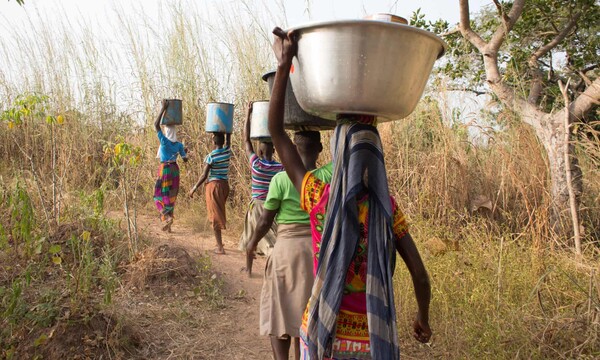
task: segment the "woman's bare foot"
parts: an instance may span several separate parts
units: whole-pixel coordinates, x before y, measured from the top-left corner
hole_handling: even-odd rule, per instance
[[[224,248],[215,248],[213,252],[215,253],[213,254],[221,255],[225,255],[225,251]]]
[[[173,222],[173,217],[167,215],[166,217],[165,215],[165,222],[162,228],[162,231],[166,231],[171,232],[171,226]]]

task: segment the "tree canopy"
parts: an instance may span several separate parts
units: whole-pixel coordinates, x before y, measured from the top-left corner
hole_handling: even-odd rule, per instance
[[[565,84],[570,77],[570,89],[574,98],[582,93],[599,75],[600,43],[600,8],[595,0],[525,0],[521,15],[512,28],[498,51],[498,66],[502,73],[502,82],[516,90],[517,94],[547,113],[564,105],[558,85],[559,79]],[[478,92],[485,91],[482,85],[486,80],[484,60],[475,46],[461,35],[460,31],[444,21],[426,22],[423,15],[418,10],[411,19],[411,25],[418,26],[442,35],[449,47],[445,62],[440,70],[450,77],[457,86]],[[472,17],[470,22],[472,30],[481,36],[483,41],[489,42],[499,27],[503,25],[513,5],[512,1],[502,1],[494,0],[494,5],[486,7]]]

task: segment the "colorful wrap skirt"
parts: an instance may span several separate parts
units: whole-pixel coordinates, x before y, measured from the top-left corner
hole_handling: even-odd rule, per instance
[[[159,165],[158,176],[155,184],[154,197],[155,204],[163,220],[168,216],[173,217],[174,208],[179,189],[180,171],[176,162],[164,162]]]

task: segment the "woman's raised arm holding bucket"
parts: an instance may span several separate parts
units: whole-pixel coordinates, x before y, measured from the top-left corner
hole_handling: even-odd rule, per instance
[[[276,72],[271,96],[268,117],[268,126],[274,146],[277,150],[287,173],[290,179],[299,192],[302,186],[302,182],[307,171],[294,144],[285,131],[284,126],[284,111],[286,88],[292,63],[292,58],[296,55],[297,49],[297,43],[292,32],[286,33],[277,26],[272,32],[276,35],[273,45],[273,49],[277,58],[278,63],[277,72]]]
[[[251,119],[251,115],[253,106],[253,102],[251,100],[248,104],[247,108],[246,117],[244,128],[243,137],[244,143],[244,147],[247,157],[250,158],[255,151],[250,137],[251,130],[250,129]]]
[[[156,120],[155,118],[154,126],[156,131],[161,131],[160,123],[163,116],[165,112],[168,107],[168,101],[167,99],[163,99],[162,101],[162,105],[161,110],[157,116]]]

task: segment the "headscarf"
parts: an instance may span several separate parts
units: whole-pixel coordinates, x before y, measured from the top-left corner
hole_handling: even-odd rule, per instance
[[[172,142],[177,142],[177,127],[174,125],[164,125],[162,130],[165,137]],[[159,148],[157,152],[156,158],[160,158],[160,145]]]
[[[326,214],[317,272],[309,303],[307,336],[310,355],[311,359],[320,359],[331,354],[332,343],[335,335],[335,326],[341,303],[347,270],[354,255],[359,241],[360,231],[358,220],[357,195],[364,190],[368,190],[369,212],[366,300],[371,353],[372,359],[385,360],[399,359],[392,277],[395,264],[395,254],[392,227],[392,204],[390,199],[381,141],[375,126],[364,123],[365,117],[361,117],[350,123],[338,121],[334,136],[334,170],[330,188],[330,195]],[[366,171],[368,175],[368,183],[365,188],[363,177]]]
[[[172,142],[177,142],[177,127],[174,125],[165,125],[164,128],[164,132],[163,132],[166,138],[170,140]]]

